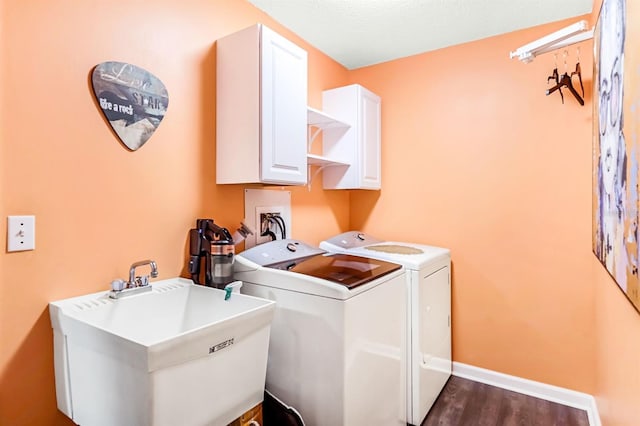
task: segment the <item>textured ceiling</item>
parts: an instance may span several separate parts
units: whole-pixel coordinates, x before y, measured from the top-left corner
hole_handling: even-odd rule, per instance
[[[309,43],[349,69],[353,69],[445,47],[590,13],[593,5],[593,0],[248,0],[253,4]]]

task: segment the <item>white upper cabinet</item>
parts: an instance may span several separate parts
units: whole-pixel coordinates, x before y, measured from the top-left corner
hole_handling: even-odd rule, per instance
[[[381,189],[381,142],[380,131],[381,102],[380,97],[357,84],[329,90],[323,91],[323,111],[344,122],[350,124],[350,128],[331,128],[323,130],[323,156],[345,162],[350,167],[331,167],[323,169],[323,188],[328,189],[369,189],[376,190]]]
[[[225,37],[217,41],[216,171],[218,184],[256,183],[304,185],[307,181],[306,141],[307,137],[307,52],[263,25],[258,24]]]

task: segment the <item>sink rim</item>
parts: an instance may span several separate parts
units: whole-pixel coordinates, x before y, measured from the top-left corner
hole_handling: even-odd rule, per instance
[[[138,294],[119,299],[113,299],[109,297],[109,291],[102,291],[49,302],[50,317],[53,328],[61,331],[66,335],[73,328],[86,328],[95,329],[119,339],[124,340],[132,344],[149,350],[154,347],[165,344],[190,334],[201,332],[209,328],[220,327],[222,323],[236,322],[240,317],[249,316],[254,316],[265,310],[271,311],[275,309],[275,302],[270,300],[239,293],[234,293],[231,298],[223,303],[232,303],[240,298],[245,300],[252,299],[261,303],[248,309],[239,311],[213,321],[208,321],[198,326],[159,338],[150,340],[130,336],[117,330],[83,318],[82,313],[91,310],[106,308],[122,302],[129,303],[138,298],[146,298],[169,293],[173,290],[185,288],[196,288],[200,291],[211,291],[217,293],[223,302],[225,291],[218,289],[195,284],[192,280],[179,277],[151,282],[152,291]]]

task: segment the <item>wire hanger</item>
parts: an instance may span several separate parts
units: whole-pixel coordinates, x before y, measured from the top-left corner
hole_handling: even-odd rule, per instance
[[[576,51],[577,59],[575,71],[571,73],[570,77],[573,78],[574,75],[577,75],[579,80],[580,86],[582,93],[583,98],[584,96],[584,87],[582,81],[581,75],[580,58],[580,47],[577,47]]]
[[[556,82],[556,86],[553,88],[546,91],[546,95],[548,95],[553,92],[553,91],[558,90],[562,100],[563,105],[564,103],[564,99],[560,84],[560,82],[557,65],[557,56],[558,56],[557,52],[555,53],[554,54],[554,63],[555,67],[553,71],[551,76],[548,76],[547,81],[547,85],[551,79],[552,80]]]
[[[554,70],[552,75],[548,77],[548,81],[552,79],[556,81],[556,85],[546,91],[546,95],[549,95],[557,90],[558,90],[560,94],[562,99],[562,103],[564,104],[564,99],[561,88],[565,87],[571,92],[581,105],[584,105],[584,101],[578,93],[573,86],[571,77],[567,71],[567,64],[566,57],[568,56],[568,52],[565,50],[563,54],[565,69],[565,73],[561,76],[558,75],[557,66]],[[576,68],[576,72],[572,73],[572,74],[578,73],[578,74],[583,92],[584,94],[584,89],[582,86],[581,77],[579,69],[579,62]]]

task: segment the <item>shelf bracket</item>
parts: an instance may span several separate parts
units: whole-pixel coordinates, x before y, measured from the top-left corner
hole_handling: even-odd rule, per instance
[[[308,190],[310,193],[311,189],[311,184],[313,180],[314,179],[315,179],[317,175],[325,169],[331,167],[335,167],[346,166],[343,164],[326,164],[322,165],[314,164],[308,164]],[[315,166],[317,168],[313,174],[312,176],[311,172],[311,168]]]
[[[311,187],[313,179],[324,169],[329,166],[325,165],[321,166],[316,166],[317,168],[313,174],[312,176],[311,172],[312,168],[314,165],[309,164],[308,167],[308,183],[307,188],[308,186],[308,192],[311,192]]]
[[[309,126],[308,127],[308,152],[311,152],[311,148],[314,141],[317,137],[322,131],[322,128],[311,125]],[[313,128],[315,128],[315,131],[312,131]]]

